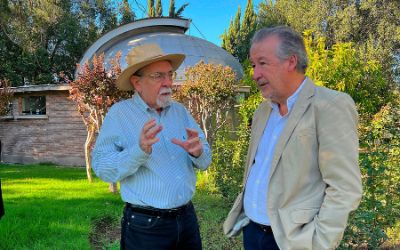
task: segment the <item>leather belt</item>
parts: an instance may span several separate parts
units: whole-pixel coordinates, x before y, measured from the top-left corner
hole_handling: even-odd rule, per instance
[[[162,217],[175,217],[179,215],[181,215],[189,208],[193,207],[193,206],[191,201],[186,204],[182,206],[176,208],[168,209],[162,209],[151,207],[135,205],[134,204],[126,203],[126,208],[129,209],[134,212],[141,213],[146,215]]]
[[[260,228],[260,229],[266,233],[271,233],[273,232],[271,226],[259,224],[253,221],[252,222],[256,225]]]

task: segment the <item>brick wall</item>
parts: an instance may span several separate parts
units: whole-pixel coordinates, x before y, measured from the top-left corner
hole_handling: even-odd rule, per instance
[[[68,99],[68,91],[49,91],[41,93],[35,93],[35,95],[46,95],[46,115],[42,116],[18,116],[11,118],[0,120],[1,159],[3,162],[22,163],[31,163],[50,162],[63,165],[72,166],[84,166],[84,145],[86,138],[86,130],[82,120],[73,102]],[[19,113],[20,98],[26,94],[19,94],[17,99],[14,103],[14,112]]]

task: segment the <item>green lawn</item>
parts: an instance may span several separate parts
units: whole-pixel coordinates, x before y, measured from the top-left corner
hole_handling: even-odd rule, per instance
[[[115,195],[108,192],[108,185],[95,177],[93,183],[88,183],[84,168],[70,168],[44,164],[38,165],[16,165],[0,164],[0,176],[6,213],[0,221],[0,249],[93,249],[93,242],[102,249],[119,249],[118,241],[108,242],[106,235],[111,235],[114,239],[119,237],[118,227],[123,205],[119,195]],[[228,249],[232,250],[241,249],[241,238],[228,239],[222,235],[222,222],[232,204],[216,194],[208,194],[207,190],[198,190],[194,202],[199,217],[204,249]],[[101,232],[105,230],[109,233]]]

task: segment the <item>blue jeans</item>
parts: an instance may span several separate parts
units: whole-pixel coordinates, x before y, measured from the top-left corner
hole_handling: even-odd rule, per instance
[[[263,231],[259,225],[251,221],[248,225],[243,228],[243,239],[244,249],[247,250],[279,250],[279,247],[277,245],[272,232],[267,232]]]
[[[121,249],[132,250],[202,250],[202,245],[200,235],[198,222],[193,205],[191,205],[183,212],[175,216],[158,216],[150,215],[134,211],[127,207],[125,207],[121,225]]]

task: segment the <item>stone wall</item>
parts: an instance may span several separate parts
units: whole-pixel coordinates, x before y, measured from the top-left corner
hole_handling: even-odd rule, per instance
[[[68,99],[68,91],[47,91],[39,94],[46,96],[46,115],[19,115],[19,111],[21,102],[21,97],[25,95],[24,93],[18,95],[14,103],[14,116],[0,119],[1,160],[4,162],[19,163],[36,163],[49,162],[69,166],[84,166],[84,145],[86,138],[86,130],[81,117],[77,111],[74,103]]]

